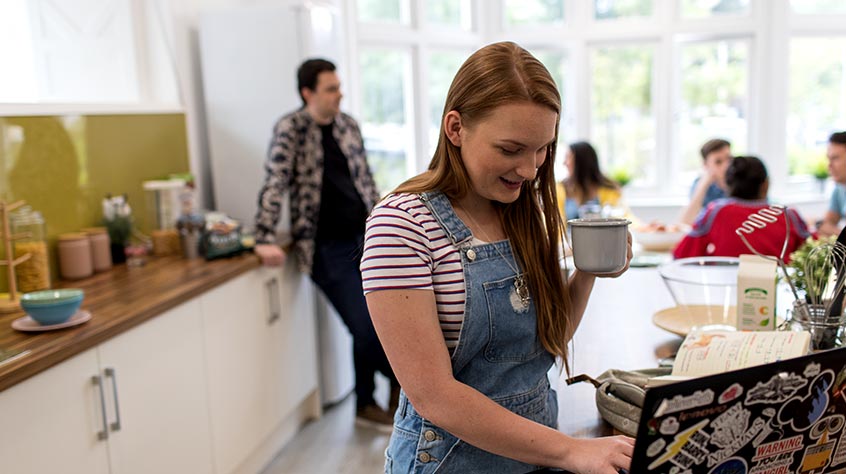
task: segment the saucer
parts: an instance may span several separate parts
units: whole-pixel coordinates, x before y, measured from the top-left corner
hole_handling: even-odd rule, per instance
[[[62,323],[50,325],[41,325],[29,316],[25,316],[17,319],[11,323],[11,327],[17,330],[27,332],[36,332],[53,330],[75,326],[89,321],[92,317],[90,312],[86,310],[79,310],[66,321]]]
[[[704,330],[736,330],[736,306],[708,305],[689,305],[662,309],[653,315],[653,323],[658,327],[674,334],[684,337],[696,326]],[[776,328],[784,322],[783,317],[776,317]]]
[[[719,305],[691,305],[687,306],[677,306],[660,310],[653,315],[653,323],[660,328],[672,333],[683,337],[687,335],[693,327],[716,325],[735,326],[736,315],[734,306],[726,307]]]

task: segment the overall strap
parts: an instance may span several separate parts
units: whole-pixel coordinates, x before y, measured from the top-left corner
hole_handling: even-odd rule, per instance
[[[472,234],[470,230],[455,213],[451,204],[447,196],[440,191],[433,191],[418,194],[420,198],[433,215],[454,245],[461,247],[460,245],[472,239]]]

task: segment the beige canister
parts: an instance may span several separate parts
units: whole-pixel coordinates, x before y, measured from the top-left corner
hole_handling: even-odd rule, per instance
[[[93,269],[96,273],[108,270],[112,267],[112,263],[110,247],[110,240],[107,231],[105,227],[93,227],[83,229],[83,231],[88,237],[91,252]]]
[[[91,246],[88,237],[85,233],[59,234],[58,239],[59,269],[61,277],[65,279],[78,279],[90,276],[93,272],[93,267],[91,250]]]

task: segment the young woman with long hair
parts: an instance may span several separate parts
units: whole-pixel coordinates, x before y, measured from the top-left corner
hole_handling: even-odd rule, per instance
[[[565,157],[565,165],[569,173],[568,177],[559,188],[559,200],[564,203],[563,210],[567,219],[586,217],[580,215],[579,209],[586,204],[595,204],[600,208],[607,205],[614,206],[619,206],[621,202],[621,191],[619,185],[601,172],[597,153],[592,145],[587,142],[581,141],[569,144],[569,149]]]
[[[583,315],[596,276],[576,271],[569,281],[563,280],[559,265],[563,224],[557,208],[553,168],[561,109],[559,91],[546,68],[527,51],[511,42],[491,44],[475,52],[459,69],[448,92],[437,149],[427,171],[405,182],[374,209],[368,223],[362,267],[364,288],[374,326],[403,389],[386,458],[386,472],[417,473],[521,473],[544,467],[562,468],[577,473],[614,473],[628,468],[634,440],[621,436],[596,439],[575,439],[556,430],[558,415],[557,398],[546,377],[556,358],[567,361],[567,346]]]

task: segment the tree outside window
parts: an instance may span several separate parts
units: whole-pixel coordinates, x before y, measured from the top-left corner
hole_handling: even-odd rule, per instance
[[[612,168],[625,168],[632,171],[635,184],[650,185],[655,182],[655,123],[652,108],[652,76],[654,49],[651,45],[619,46],[594,48],[591,53],[592,71],[591,109],[591,139],[600,156],[600,160],[604,170]]]
[[[681,171],[692,179],[694,174],[700,170],[702,161],[699,150],[704,142],[713,138],[722,138],[730,141],[735,155],[744,152],[748,146],[748,78],[749,46],[747,40],[723,40],[708,42],[681,44],[680,58],[681,100],[678,105],[679,134],[678,141],[681,157]]]
[[[650,17],[653,12],[653,0],[594,0],[594,17],[598,20],[611,20],[644,17]]]
[[[728,16],[749,15],[749,0],[681,0],[681,16],[684,18],[703,18],[719,16]]]
[[[564,21],[564,0],[505,0],[505,21],[507,26],[521,26],[542,24],[555,25],[561,25]]]
[[[426,10],[427,20],[430,25],[468,31],[472,29],[472,25],[471,4],[470,0],[428,0],[426,3]]]
[[[846,37],[829,37],[825,38],[795,38],[791,40],[790,51],[789,82],[789,95],[787,125],[787,149],[789,173],[793,175],[807,175],[812,173],[815,165],[824,159],[828,138],[832,132],[846,130]]]
[[[431,155],[435,150],[440,133],[441,121],[445,105],[446,95],[454,77],[460,67],[469,55],[470,51],[434,50],[428,55],[428,88],[429,120],[428,149]]]
[[[408,83],[409,55],[405,52],[396,50],[376,48],[361,49],[359,71],[361,77],[362,111],[362,130],[369,161],[378,189],[384,193],[394,188],[406,178],[407,158],[413,146],[412,126],[407,122],[407,100],[405,90]]]
[[[408,23],[408,0],[357,0],[357,7],[358,19],[363,22],[402,23]]]

